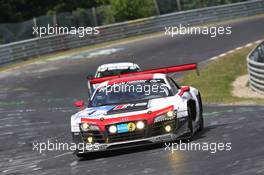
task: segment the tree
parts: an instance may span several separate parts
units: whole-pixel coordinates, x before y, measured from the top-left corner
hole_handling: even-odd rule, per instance
[[[154,0],[110,0],[110,3],[112,10],[113,15],[116,21],[123,21],[130,20],[147,17],[152,16],[155,14],[155,7],[153,1]]]
[[[32,19],[34,17],[42,16],[42,15],[58,13],[63,12],[71,12],[78,9],[79,8],[89,9],[90,8],[99,6],[103,4],[103,0],[0,0],[0,23],[19,22],[20,22]]]

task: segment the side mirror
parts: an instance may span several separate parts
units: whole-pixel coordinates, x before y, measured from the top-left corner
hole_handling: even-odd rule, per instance
[[[182,96],[185,92],[189,92],[190,91],[190,87],[188,86],[182,86],[180,90],[179,96]]]
[[[89,99],[88,97],[88,105],[86,106],[91,107],[92,106],[91,101],[90,97]]]
[[[78,101],[74,102],[74,106],[78,108],[83,109],[85,104],[83,100]]]

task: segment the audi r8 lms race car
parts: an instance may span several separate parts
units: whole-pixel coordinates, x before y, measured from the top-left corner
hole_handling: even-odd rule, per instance
[[[140,67],[137,64],[128,62],[121,62],[119,63],[114,63],[104,64],[98,67],[98,68],[95,74],[95,78],[99,78],[108,76],[112,76],[116,75],[123,74],[131,73],[140,71]]]
[[[91,84],[99,84],[88,103],[88,105],[84,110],[84,101],[75,102],[75,106],[83,109],[71,117],[71,130],[73,138],[73,142],[77,144],[83,143],[91,145],[88,150],[76,150],[76,155],[80,157],[85,155],[84,153],[90,152],[111,150],[140,145],[157,143],[190,138],[198,131],[203,130],[202,102],[200,94],[196,88],[188,86],[179,86],[167,73],[196,69],[196,64],[189,64],[187,65],[175,66],[164,68],[148,70],[129,74],[99,78],[95,78],[91,80]]]
[[[137,64],[129,62],[120,62],[118,63],[112,63],[104,64],[98,67],[96,72],[94,76],[92,75],[88,75],[87,77],[88,81],[88,85],[89,95],[90,96],[96,88],[97,88],[98,84],[91,85],[89,80],[95,77],[96,78],[100,78],[109,76],[113,76],[122,74],[126,74],[131,73],[138,72],[140,71],[140,67]]]

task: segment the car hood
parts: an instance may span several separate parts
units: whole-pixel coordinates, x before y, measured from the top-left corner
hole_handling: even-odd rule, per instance
[[[133,112],[138,111],[143,111],[149,108],[148,104],[150,103],[147,101],[143,101],[139,102],[131,103],[118,104],[114,105],[110,105],[94,107],[87,108],[77,114],[83,118],[96,118],[99,116],[108,116],[118,114]]]
[[[99,118],[104,117],[110,118],[120,116],[127,116],[137,114],[145,113],[150,110],[153,111],[166,107],[173,105],[172,101],[166,98],[161,98],[157,99],[153,99],[144,101],[128,103],[114,105],[110,105],[94,107],[87,108],[81,111],[74,116],[78,118],[101,119]]]

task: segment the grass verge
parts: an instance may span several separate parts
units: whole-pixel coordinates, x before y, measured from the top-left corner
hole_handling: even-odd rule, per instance
[[[248,54],[255,46],[251,46],[253,47],[248,47],[241,49],[222,57],[221,58],[211,62],[203,67],[200,71],[200,76],[198,76],[193,72],[186,74],[183,78],[183,84],[191,85],[199,89],[201,93],[204,103],[211,104],[264,104],[264,100],[257,98],[242,98],[236,97],[232,95],[232,88],[233,90],[232,84],[237,77],[247,74],[246,58]]]

